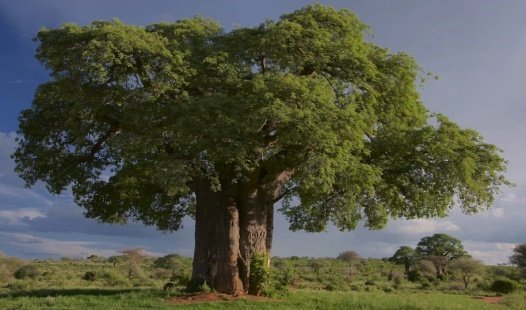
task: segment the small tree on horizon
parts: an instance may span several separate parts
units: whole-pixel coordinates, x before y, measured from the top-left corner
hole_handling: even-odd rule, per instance
[[[347,262],[349,263],[350,271],[349,275],[352,277],[354,275],[354,271],[353,266],[356,263],[364,259],[355,251],[346,251],[341,253],[337,256],[337,260],[342,260]]]
[[[408,246],[401,246],[394,254],[391,258],[387,259],[390,261],[396,264],[403,265],[405,269],[405,273],[408,274],[410,271],[412,266],[418,261],[419,257],[419,256],[416,251],[412,248]]]
[[[128,270],[128,278],[136,277],[143,278],[143,272],[140,266],[141,261],[147,257],[148,257],[144,252],[144,247],[138,247],[136,248],[131,248],[118,251],[118,252],[123,254],[123,258],[126,263]]]
[[[462,257],[469,257],[468,253],[464,249],[462,242],[458,239],[446,234],[441,233],[422,238],[415,250],[421,259],[424,259],[430,261],[435,265],[437,276],[447,275],[447,270],[448,262]]]
[[[522,243],[524,244],[519,244],[514,247],[513,250],[513,254],[509,257],[509,261],[511,265],[514,265],[521,268],[526,268],[526,243]]]
[[[484,270],[484,264],[482,261],[478,260],[468,257],[460,257],[452,262],[450,268],[451,270],[459,272],[462,280],[464,284],[464,288],[467,290],[470,282],[473,276],[477,274],[482,274]]]

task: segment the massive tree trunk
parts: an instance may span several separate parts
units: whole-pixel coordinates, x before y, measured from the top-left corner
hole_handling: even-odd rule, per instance
[[[196,186],[196,214],[195,245],[192,275],[192,281],[194,285],[200,285],[206,283],[218,292],[236,295],[244,293],[243,284],[239,276],[239,242],[240,238],[239,221],[239,211],[235,201],[227,191],[214,192],[208,181],[198,180]]]
[[[230,294],[251,294],[256,295],[260,293],[258,287],[250,277],[250,263],[253,255],[266,253],[270,256],[272,238],[274,203],[276,192],[274,182],[267,184],[262,182],[264,178],[258,169],[246,180],[237,184],[222,184],[222,191],[215,192],[208,181],[202,180],[196,182],[196,221],[195,244],[192,279],[192,283],[199,285],[206,282],[218,292]]]

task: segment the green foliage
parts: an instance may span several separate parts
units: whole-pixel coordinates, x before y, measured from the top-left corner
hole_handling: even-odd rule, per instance
[[[34,40],[38,43],[36,57],[50,74],[51,80],[37,87],[31,107],[21,112],[17,148],[12,156],[16,163],[15,170],[29,187],[42,180],[50,192],[56,194],[71,189],[76,204],[85,208],[87,217],[110,223],[138,221],[166,230],[179,230],[183,218],[211,205],[209,199],[217,193],[238,203],[256,191],[267,199],[255,199],[269,209],[268,201],[283,201],[280,210],[289,221],[291,230],[324,231],[330,221],[342,231],[355,229],[360,222],[370,229],[382,229],[391,218],[445,217],[456,204],[469,215],[490,207],[502,186],[512,184],[504,178],[507,165],[496,146],[489,144],[475,131],[462,128],[443,115],[430,113],[421,101],[418,88],[429,76],[407,52],[394,53],[368,40],[369,30],[351,11],[313,4],[251,28],[236,28],[227,32],[215,21],[201,17],[145,26],[124,25],[120,20],[95,21],[85,26],[67,23],[56,29],[41,29]],[[143,269],[124,252],[130,278],[144,278]],[[195,226],[210,232],[213,220]],[[248,207],[240,202],[236,206],[242,214]],[[267,220],[254,218],[265,225]]]
[[[445,234],[434,234],[433,236],[423,237],[416,247],[416,252],[420,257],[424,258],[430,256],[444,256],[451,260],[456,258],[468,256],[467,252],[464,249],[461,241],[449,235]]]
[[[95,281],[96,275],[96,273],[94,272],[89,271],[85,273],[83,277],[83,280],[90,281]]]
[[[213,288],[209,286],[206,282],[200,284],[191,282],[189,282],[186,288],[186,292],[191,293],[198,293],[196,292],[203,293],[209,293],[213,292]]]
[[[484,265],[482,261],[466,257],[461,257],[452,262],[450,269],[459,273],[461,278],[464,283],[464,288],[467,289],[472,277],[473,277],[477,274],[484,274]]]
[[[513,292],[519,288],[519,284],[516,282],[510,279],[504,277],[500,277],[502,278],[499,278],[494,281],[493,282],[490,287],[490,290],[497,293],[508,294]]]
[[[360,261],[362,258],[357,252],[353,251],[347,251],[340,253],[337,258],[337,259],[345,261],[350,263]]]
[[[422,277],[422,275],[420,271],[416,270],[412,270],[408,272],[407,276],[408,280],[412,282],[416,282],[420,280]]]
[[[128,278],[127,278],[121,273],[116,270],[107,269],[102,272],[101,273],[99,277],[105,284],[111,287],[115,287],[116,286],[121,287],[125,287],[130,286],[130,282]]]
[[[182,286],[187,286],[191,279],[191,274],[190,270],[186,269],[188,270],[181,270],[178,272],[177,273],[173,273],[171,277],[170,276],[170,281],[176,282],[177,283]]]
[[[139,248],[135,248],[122,250],[118,251],[123,254],[123,258],[126,263],[128,270],[128,279],[133,277],[138,278],[144,278],[143,270],[140,265],[141,261],[143,261],[147,256],[143,253],[144,249],[140,247]]]
[[[522,268],[526,268],[526,243],[522,244],[519,244],[514,247],[513,252],[509,259],[511,264]]]
[[[15,281],[15,282],[8,284],[7,287],[8,288],[13,292],[28,291],[31,287],[30,283],[26,281]]]
[[[270,273],[269,268],[265,265],[269,258],[266,253],[254,253],[250,260],[250,281],[249,288],[250,292],[256,295],[262,295],[264,288],[268,285],[270,277]]]
[[[417,262],[419,257],[417,253],[413,248],[406,246],[401,246],[394,254],[389,260],[390,261],[396,264],[404,265],[406,274],[410,271],[410,267]]]
[[[17,279],[23,279],[27,278],[34,279],[41,275],[41,271],[40,270],[37,266],[31,265],[27,265],[22,267],[15,271],[14,276]]]
[[[315,4],[284,15],[276,22],[269,20],[257,27],[224,31],[217,22],[199,17],[141,27],[126,25],[118,20],[96,21],[86,26],[66,24],[56,29],[41,29],[35,39],[39,44],[36,57],[51,74],[52,80],[38,87],[31,108],[21,111],[19,145],[13,156],[18,173],[29,186],[42,179],[50,192],[57,194],[71,186],[76,203],[86,208],[86,216],[106,222],[125,222],[131,218],[164,229],[179,229],[183,216],[194,213],[196,189],[191,180],[210,179],[210,187],[218,191],[250,177],[256,167],[267,172],[265,182],[277,185],[277,176],[287,171],[292,173],[280,191],[269,192],[284,198],[282,211],[290,221],[292,230],[323,231],[329,220],[342,230],[353,230],[362,219],[366,226],[375,229],[384,227],[389,218],[445,217],[457,198],[462,210],[468,214],[480,211],[491,205],[501,186],[510,184],[503,176],[507,164],[497,147],[486,143],[476,131],[463,129],[442,115],[430,114],[420,100],[418,87],[429,77],[409,54],[390,52],[366,39],[370,29],[351,12]],[[299,197],[300,204],[292,204],[292,197]],[[112,171],[108,180],[103,171]]]
[[[154,261],[153,266],[156,268],[161,268],[173,270],[177,270],[181,269],[182,265],[182,262],[181,262],[183,258],[178,254],[169,254],[167,255],[159,258]]]

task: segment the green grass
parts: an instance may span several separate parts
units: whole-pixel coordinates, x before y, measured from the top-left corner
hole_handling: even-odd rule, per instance
[[[15,293],[10,296],[0,296],[0,309],[4,310],[19,309],[125,309],[171,309],[168,301],[170,294],[158,289],[82,289],[45,289]]]
[[[6,310],[23,309],[165,309],[298,309],[306,310],[313,309],[406,309],[410,310],[417,309],[475,309],[479,310],[490,309],[526,309],[526,299],[524,294],[511,295],[508,301],[501,305],[492,305],[484,303],[482,299],[476,299],[466,295],[453,295],[434,292],[425,294],[417,293],[351,292],[331,292],[315,290],[300,290],[294,291],[287,297],[279,300],[259,301],[243,299],[238,301],[176,305],[170,303],[169,301],[177,292],[165,292],[159,289],[147,289],[143,288],[131,289],[80,289],[43,289],[0,295],[0,309]]]

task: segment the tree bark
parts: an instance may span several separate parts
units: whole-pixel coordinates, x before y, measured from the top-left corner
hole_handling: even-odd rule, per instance
[[[209,182],[200,179],[196,185],[196,217],[195,244],[192,277],[193,285],[200,285],[205,283],[220,293],[236,295],[244,294],[243,284],[239,276],[238,260],[239,256],[239,212],[235,202],[225,191],[216,192],[211,189]]]
[[[192,284],[199,285],[206,283],[220,293],[232,294],[236,295],[245,294],[260,295],[259,288],[255,283],[258,279],[251,278],[250,263],[254,254],[267,254],[269,258],[266,263],[266,267],[270,267],[270,259],[274,214],[274,202],[281,187],[290,176],[289,172],[279,174],[269,180],[267,173],[264,168],[254,170],[243,182],[233,184],[226,182],[222,183],[221,191],[212,191],[211,184],[206,180],[196,180],[194,185],[196,196],[196,217],[195,244],[192,277]]]
[[[258,279],[251,278],[251,270],[250,270],[252,255],[259,254],[268,253],[267,241],[268,233],[268,206],[273,204],[268,202],[272,200],[266,185],[262,182],[264,175],[261,170],[256,169],[246,182],[239,184],[239,205],[243,207],[240,210],[240,257],[241,265],[240,272],[244,287],[245,292],[252,295],[260,295],[259,289],[257,284]]]
[[[256,295],[260,293],[256,290],[250,290],[250,262],[253,254],[267,253],[267,208],[272,203],[267,203],[264,185],[259,186],[255,183],[248,182],[229,189],[224,187],[220,192],[214,192],[207,181],[199,181],[196,192],[196,217],[195,244],[192,277],[193,285],[199,285],[206,283],[220,293],[237,295],[250,293]]]

